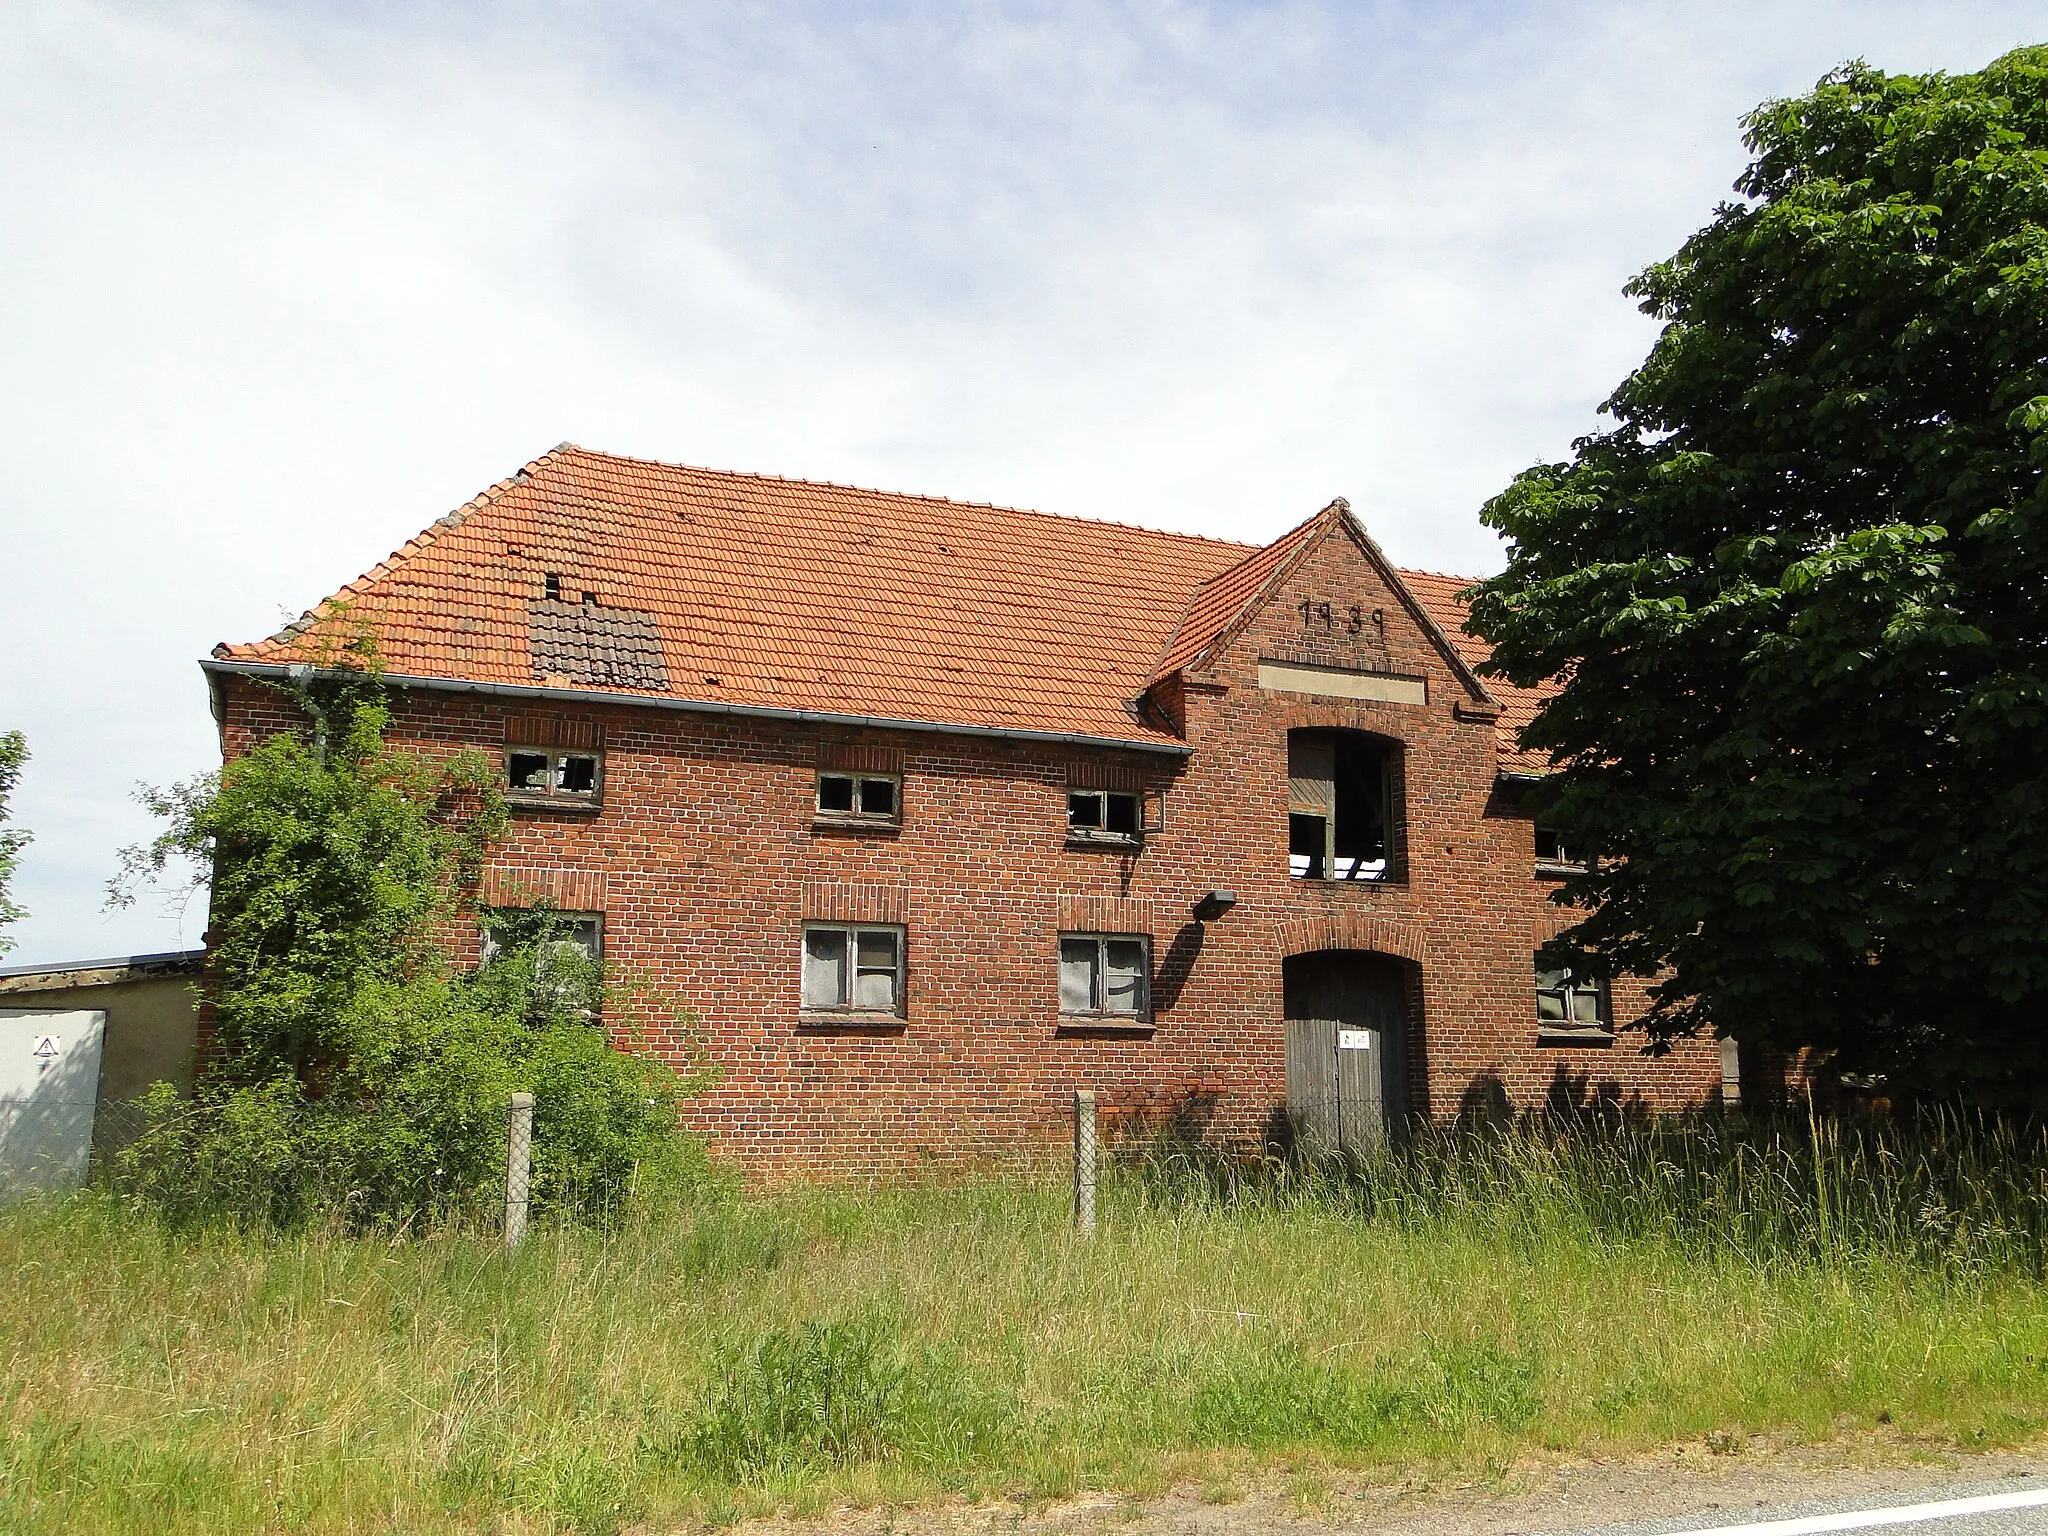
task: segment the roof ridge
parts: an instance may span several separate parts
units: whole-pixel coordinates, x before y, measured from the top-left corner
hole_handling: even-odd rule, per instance
[[[907,491],[751,471],[721,469],[709,466],[613,453],[564,442],[543,458],[568,451],[597,459],[734,479],[852,492],[941,505],[1003,512],[1065,522],[1111,527],[1175,539],[1255,552],[1264,545],[1107,518]]]

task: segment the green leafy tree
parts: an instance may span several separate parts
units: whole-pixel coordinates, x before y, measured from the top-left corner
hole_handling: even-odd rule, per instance
[[[1897,1084],[2003,1102],[2048,1102],[2048,524],[2048,49],[2034,46],[1968,75],[1891,76],[1849,64],[1798,99],[1766,103],[1745,120],[1753,164],[1708,225],[1628,288],[1665,325],[1647,360],[1605,403],[1616,427],[1575,443],[1573,460],[1527,470],[1484,513],[1511,541],[1508,569],[1473,592],[1471,627],[1492,643],[1496,675],[1561,687],[1523,737],[1559,765],[1538,803],[1603,857],[1560,894],[1585,911],[1545,956],[1596,973],[1659,976],[1648,1026],[1655,1042],[1711,1027],[1757,1042],[1832,1048],[1842,1066],[1888,1072]]]
[[[10,896],[9,885],[18,865],[20,851],[31,839],[31,834],[22,829],[6,829],[4,825],[9,816],[9,803],[22,769],[30,756],[23,734],[18,731],[0,732],[0,930],[29,914]],[[0,955],[12,949],[14,940],[0,932]]]
[[[387,745],[388,705],[373,675],[302,688],[311,730],[268,738],[215,774],[143,798],[169,825],[153,844],[128,851],[116,901],[183,858],[211,882],[211,1040],[190,1102],[161,1085],[143,1105],[149,1127],[124,1158],[126,1183],[156,1206],[180,1213],[226,1212],[284,1224],[323,1216],[370,1224],[482,1215],[502,1199],[506,1101],[518,1089],[535,1094],[535,1203],[586,1217],[618,1212],[635,1196],[670,1195],[705,1176],[701,1147],[677,1131],[677,1105],[692,1086],[647,1049],[653,1028],[676,1034],[680,1019],[644,989],[606,985],[601,967],[564,939],[560,916],[543,911],[500,920],[491,959],[470,975],[454,965],[448,940],[458,925],[478,920],[472,897],[484,853],[506,824],[494,760],[478,752],[431,757]],[[640,1050],[617,1050],[610,1034],[638,1042]]]

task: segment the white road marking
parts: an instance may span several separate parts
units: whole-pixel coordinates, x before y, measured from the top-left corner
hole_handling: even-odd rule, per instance
[[[1750,1523],[1736,1526],[1697,1527],[1673,1536],[1819,1536],[1823,1533],[1854,1531],[2048,1505],[2048,1489],[2028,1490],[1879,1509]]]

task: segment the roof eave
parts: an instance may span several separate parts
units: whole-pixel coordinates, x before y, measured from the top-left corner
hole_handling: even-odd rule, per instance
[[[1184,758],[1194,749],[1182,743],[1104,736],[1087,733],[1049,731],[742,704],[721,701],[531,684],[494,683],[420,675],[383,673],[380,681],[391,687],[560,702],[645,708],[815,724],[824,724],[1146,752]],[[208,658],[199,662],[204,672],[274,680],[322,674],[309,663],[280,663]],[[327,671],[330,676],[352,675],[339,671]]]

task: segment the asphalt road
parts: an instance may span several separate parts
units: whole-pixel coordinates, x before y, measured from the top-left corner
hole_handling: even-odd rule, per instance
[[[1917,1489],[1910,1495],[1890,1494],[1725,1512],[1710,1518],[1690,1517],[1587,1527],[1547,1527],[1528,1536],[1831,1536],[1835,1533],[1885,1532],[1903,1536],[2040,1536],[2048,1531],[2048,1478],[2035,1477]]]
[[[1759,1437],[1734,1455],[1680,1445],[1656,1457],[1531,1468],[1510,1481],[1448,1485],[1359,1482],[1325,1489],[1326,1497],[1305,1506],[1293,1486],[1279,1479],[1246,1487],[1231,1499],[1193,1481],[1143,1501],[1096,1493],[1055,1505],[953,1504],[910,1510],[877,1506],[806,1519],[775,1517],[745,1523],[733,1536],[1837,1536],[2048,1536],[2048,1444],[1938,1459],[1929,1447],[1863,1445],[1773,1446]]]

